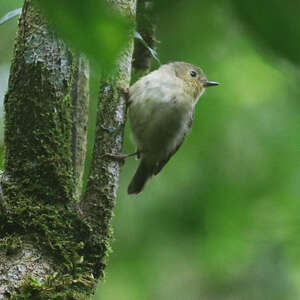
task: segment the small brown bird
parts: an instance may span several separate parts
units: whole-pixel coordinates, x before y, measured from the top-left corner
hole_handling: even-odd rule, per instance
[[[141,192],[148,179],[159,173],[172,156],[179,148],[183,142],[185,137],[191,128],[195,106],[199,98],[204,92],[206,87],[215,86],[219,84],[216,82],[208,81],[202,69],[191,64],[183,62],[175,62],[163,65],[159,69],[152,72],[138,80],[129,90],[129,118],[133,136],[138,148],[137,154],[141,161],[139,166],[128,188],[128,194],[136,194]]]

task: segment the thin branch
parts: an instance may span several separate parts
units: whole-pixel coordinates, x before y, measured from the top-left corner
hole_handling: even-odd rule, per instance
[[[82,209],[94,231],[99,234],[93,238],[101,242],[102,254],[101,261],[103,264],[102,269],[104,269],[105,257],[109,249],[108,245],[111,237],[110,222],[115,201],[120,169],[120,162],[111,159],[105,156],[106,153],[118,153],[122,151],[124,129],[126,118],[126,108],[127,92],[130,83],[131,69],[131,65],[133,50],[133,37],[127,48],[123,53],[117,64],[114,76],[102,78],[100,86],[96,131],[93,154],[91,164],[91,169],[87,185],[85,196],[82,202]],[[130,0],[128,1],[114,1],[115,5],[122,8],[122,12],[132,17],[135,15],[135,10],[136,0]]]
[[[144,73],[149,71],[151,67],[151,63],[153,56],[157,58],[155,49],[156,43],[155,34],[156,28],[154,4],[152,0],[139,0],[137,7],[137,29],[138,37],[135,41],[134,50],[133,68],[136,73]],[[147,45],[145,48],[145,44]]]
[[[4,15],[1,19],[0,17],[0,25],[4,24],[5,23],[15,17],[20,15],[22,11],[22,9],[20,8],[13,10]]]

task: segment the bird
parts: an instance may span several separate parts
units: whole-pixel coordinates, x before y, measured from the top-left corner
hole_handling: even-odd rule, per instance
[[[142,77],[129,88],[128,107],[128,114],[130,125],[134,140],[137,145],[137,151],[129,156],[136,154],[140,161],[139,165],[133,178],[128,187],[128,194],[137,194],[142,191],[146,183],[153,175],[157,175],[181,146],[186,136],[191,129],[192,125],[195,107],[200,97],[204,92],[207,87],[216,86],[220,83],[207,80],[206,76],[201,68],[186,62],[172,62],[163,65],[158,69]]]

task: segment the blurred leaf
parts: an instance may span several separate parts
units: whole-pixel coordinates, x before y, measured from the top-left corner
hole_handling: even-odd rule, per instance
[[[22,8],[17,8],[19,9],[16,9],[12,11],[9,12],[3,16],[0,20],[0,25],[1,25],[8,21],[16,16],[20,15],[22,10]]]
[[[84,53],[98,66],[108,71],[112,67],[114,62],[128,41],[130,36],[130,30],[133,23],[128,16],[127,18],[122,16],[115,10],[110,9],[104,1],[87,0],[83,2],[79,0],[36,0],[43,10],[57,32],[62,38],[78,51]]]
[[[282,56],[300,65],[300,25],[299,18],[300,2],[290,0],[283,2],[279,0],[268,1],[264,0],[243,1],[235,0],[231,0],[235,7],[240,18],[261,42],[266,45],[278,55]]]

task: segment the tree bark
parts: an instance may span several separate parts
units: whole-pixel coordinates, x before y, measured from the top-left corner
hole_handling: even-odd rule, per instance
[[[103,277],[110,236],[110,228],[109,224],[115,199],[120,165],[103,157],[104,152],[121,152],[126,109],[125,92],[129,85],[133,46],[132,40],[118,62],[115,75],[102,79],[99,99],[98,122],[91,170],[85,194],[79,208],[78,201],[80,197],[85,152],[88,97],[88,85],[87,66],[83,58],[75,58],[62,41],[57,38],[31,0],[25,0],[19,23],[19,29],[9,81],[9,87],[5,100],[5,139],[6,149],[5,172],[2,176],[0,190],[0,299],[88,299],[93,292],[98,279]],[[134,17],[136,0],[110,1],[125,14]]]

